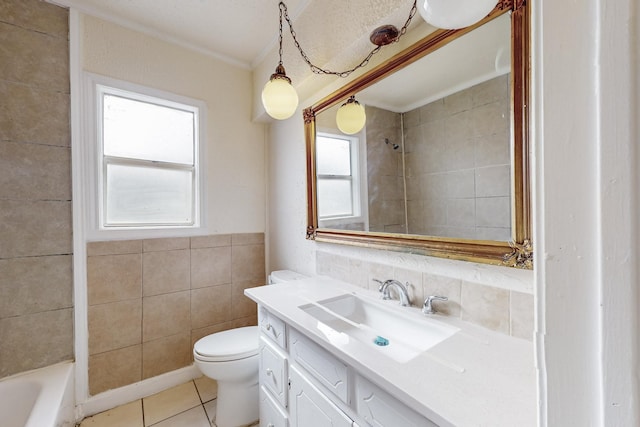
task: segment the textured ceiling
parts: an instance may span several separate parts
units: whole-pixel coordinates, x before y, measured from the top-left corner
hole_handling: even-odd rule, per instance
[[[80,11],[216,57],[241,67],[255,70],[259,87],[275,69],[278,55],[277,46],[278,32],[279,0],[45,0],[67,7],[73,7]],[[353,68],[374,48],[368,37],[372,30],[382,25],[391,24],[401,29],[409,14],[413,0],[285,0],[300,44],[316,66],[335,71],[343,71]],[[376,95],[374,87],[367,95],[370,103],[382,105],[384,96],[393,94],[395,105],[388,105],[389,109],[400,110],[417,101],[416,82],[424,86],[419,95],[424,99],[435,95],[427,90],[425,76],[431,76],[431,82],[438,82],[436,68],[442,68],[441,76],[452,74],[438,64],[426,65],[417,77],[403,75],[392,84],[381,85]],[[283,28],[284,34],[283,60],[288,75],[303,99],[324,87],[339,84],[337,77],[313,75],[297,50],[285,21]],[[424,35],[433,30],[417,14],[409,28],[409,33],[398,46],[383,49],[372,61],[373,65],[400,48],[415,36]],[[494,68],[497,51],[505,45],[499,45],[484,55],[488,60],[486,69]],[[480,71],[479,60],[461,63],[454,68]],[[466,53],[455,53],[460,57],[479,58],[472,46]],[[433,90],[443,90],[441,83],[439,88],[434,86]]]
[[[76,8],[82,12],[105,19],[206,52],[246,68],[254,68],[276,46],[278,34],[278,0],[47,0],[53,3]],[[404,22],[412,4],[412,0],[286,0],[286,4],[303,47],[318,64],[323,65],[336,55],[336,51],[346,49],[358,38],[367,38],[372,29],[387,22],[387,18],[393,19],[392,23],[400,27]],[[285,42],[290,43],[289,29],[284,23]],[[367,40],[362,53],[367,53],[371,46]],[[288,53],[298,55],[294,48]]]

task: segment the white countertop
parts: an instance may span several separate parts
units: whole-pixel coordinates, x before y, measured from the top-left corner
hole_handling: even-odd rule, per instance
[[[360,373],[388,391],[405,404],[442,427],[454,426],[459,427],[523,427],[536,425],[536,393],[533,344],[529,341],[500,334],[457,319],[438,315],[425,317],[418,308],[399,307],[403,314],[415,316],[416,322],[438,321],[457,327],[459,332],[407,362],[401,363],[355,340],[333,344],[318,328],[318,320],[302,310],[299,306],[352,292],[375,297],[375,293],[334,279],[319,276],[284,284],[245,289],[246,295],[353,367]],[[397,301],[385,301],[384,304],[397,305]]]

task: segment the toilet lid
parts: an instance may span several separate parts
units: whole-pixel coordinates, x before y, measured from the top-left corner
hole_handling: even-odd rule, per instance
[[[236,360],[252,356],[257,354],[259,345],[258,340],[259,330],[258,326],[250,326],[248,327],[238,328],[220,332],[202,338],[195,343],[194,348],[194,353],[209,361],[221,361]]]

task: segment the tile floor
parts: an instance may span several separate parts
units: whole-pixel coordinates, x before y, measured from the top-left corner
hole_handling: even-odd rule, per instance
[[[217,383],[205,376],[139,400],[115,408],[84,419],[78,427],[215,427],[215,417],[217,390]],[[258,426],[258,422],[252,426]]]

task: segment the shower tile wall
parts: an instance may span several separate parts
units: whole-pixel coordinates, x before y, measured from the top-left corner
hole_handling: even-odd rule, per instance
[[[0,170],[0,378],[5,376],[73,359],[72,247],[70,124],[68,14],[66,9],[36,0],[2,0],[0,4]]]
[[[192,344],[203,336],[231,328],[257,324],[255,304],[243,294],[244,289],[265,284],[264,233],[216,235],[200,237],[104,242],[92,242],[87,245],[89,348],[89,388],[92,395],[114,388],[124,386],[192,364]]]
[[[401,145],[401,123],[399,114],[374,107],[366,106],[367,122],[366,130],[367,160],[367,168],[369,224],[369,231],[406,233],[402,152],[400,148],[394,150],[393,144]],[[389,143],[385,143],[387,139]]]
[[[510,142],[509,79],[507,74],[493,79],[406,113],[404,118],[408,224],[410,233],[415,234],[510,241]]]

